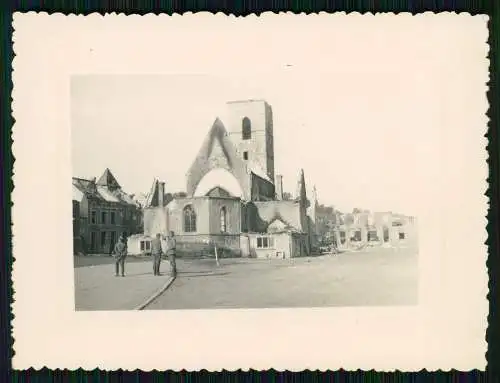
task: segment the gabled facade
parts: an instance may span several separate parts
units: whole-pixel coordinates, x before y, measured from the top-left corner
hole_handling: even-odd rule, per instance
[[[113,250],[114,245],[121,234],[132,234],[142,231],[142,213],[140,207],[132,197],[123,191],[121,187],[109,169],[106,169],[97,182],[95,178],[90,180],[81,178],[73,177],[72,181],[73,195],[73,202],[74,242],[75,252],[109,254]]]
[[[275,182],[273,125],[271,107],[263,100],[248,100],[228,103],[230,122],[228,129],[219,118],[214,121],[186,175],[186,197],[165,201],[165,183],[155,180],[151,188],[144,211],[144,234],[150,236],[175,231],[180,252],[200,253],[203,249],[215,245],[227,254],[244,256],[289,257],[309,254],[313,238],[311,221],[316,222],[309,215],[304,172],[299,173],[300,190],[294,201],[283,201],[282,177],[277,174]],[[287,225],[287,229],[279,232],[268,231],[271,223],[279,217]]]

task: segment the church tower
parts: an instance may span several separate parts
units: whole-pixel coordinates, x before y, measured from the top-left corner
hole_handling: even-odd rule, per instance
[[[272,108],[265,100],[245,100],[243,101],[232,101],[227,103],[228,109],[228,132],[231,140],[237,149],[238,154],[245,162],[252,171],[258,175],[266,177],[270,182],[274,183],[275,176],[274,171],[274,149]]]

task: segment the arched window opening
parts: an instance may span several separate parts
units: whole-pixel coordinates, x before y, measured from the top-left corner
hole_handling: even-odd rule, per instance
[[[242,139],[245,140],[251,139],[251,122],[249,118],[245,117],[242,121]]]
[[[224,207],[222,207],[220,211],[220,229],[222,233],[225,233],[226,231],[226,208]]]
[[[184,232],[196,232],[196,214],[191,206],[190,205],[185,207],[183,212],[184,216]]]

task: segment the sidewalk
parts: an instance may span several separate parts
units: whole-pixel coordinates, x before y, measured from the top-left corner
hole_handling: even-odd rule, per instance
[[[125,264],[125,277],[115,277],[114,264],[101,265],[84,267],[78,267],[74,269],[75,277],[75,310],[80,311],[109,310],[133,310],[161,288],[170,278],[170,270],[168,262],[162,262],[161,267],[161,276],[153,276],[152,271],[152,265],[151,261],[146,261],[142,262],[133,262]]]

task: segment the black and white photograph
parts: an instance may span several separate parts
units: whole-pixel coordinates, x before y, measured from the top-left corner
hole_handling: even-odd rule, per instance
[[[488,307],[487,238],[487,147],[488,18],[463,14],[267,14],[239,17],[208,13],[177,15],[77,15],[18,13],[13,20],[14,45],[12,109],[14,165],[12,207],[14,369],[155,370],[339,370],[415,371],[484,369]]]
[[[395,114],[392,108],[402,90],[397,73],[371,79],[362,73],[331,72],[320,80],[300,78],[291,66],[274,74],[221,78],[202,75],[160,76],[76,76],[71,79],[74,237],[76,310],[151,309],[273,308],[329,306],[412,305],[418,304],[418,229],[411,178],[415,171],[413,135],[401,129],[408,107]],[[372,102],[373,113],[355,116],[353,110],[374,97],[383,82],[387,93]],[[351,92],[338,91],[342,84],[350,85]],[[335,101],[329,107],[321,102],[326,98]],[[230,98],[253,94],[256,98]]]

